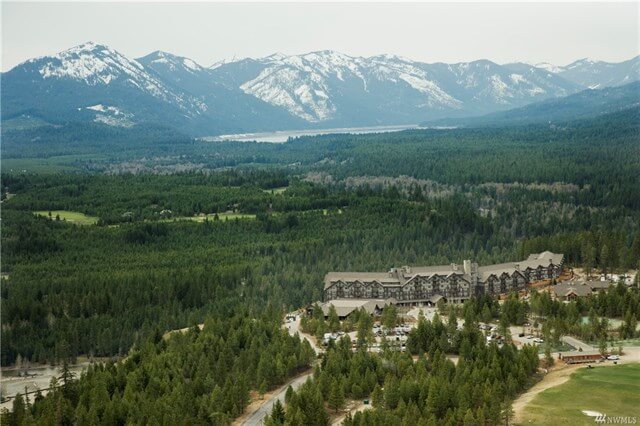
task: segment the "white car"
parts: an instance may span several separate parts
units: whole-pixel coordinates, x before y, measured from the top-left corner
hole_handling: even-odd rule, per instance
[[[545,341],[541,338],[535,338],[534,337],[533,342],[538,343],[542,343]]]
[[[607,360],[616,361],[614,360],[618,360],[621,358],[617,355],[609,355],[607,358]]]

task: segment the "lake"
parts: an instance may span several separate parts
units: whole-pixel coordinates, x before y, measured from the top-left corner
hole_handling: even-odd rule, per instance
[[[295,130],[287,130],[271,132],[255,133],[248,133],[224,135],[204,137],[201,140],[212,142],[231,141],[250,142],[251,141],[273,143],[281,143],[285,142],[290,138],[331,134],[343,134],[347,133],[352,134],[382,133],[395,132],[411,129],[420,129],[424,128],[417,125],[391,125],[387,126],[356,127],[344,128],[315,129]]]

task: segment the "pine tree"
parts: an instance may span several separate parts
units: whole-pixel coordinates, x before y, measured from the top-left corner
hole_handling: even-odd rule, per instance
[[[334,379],[332,383],[328,401],[330,407],[336,412],[344,406],[345,400],[344,391],[342,385],[338,379]]]
[[[376,384],[373,391],[371,395],[371,401],[372,405],[376,408],[380,408],[384,406],[384,395],[382,390],[378,383]]]
[[[501,413],[500,411],[501,419],[505,421],[505,426],[509,426],[509,425],[513,420],[513,418],[515,414],[513,409],[512,402],[511,400],[507,400],[502,403],[501,408]]]
[[[271,414],[271,419],[275,425],[280,425],[284,424],[285,418],[285,411],[279,399],[276,399],[276,400],[273,406]]]
[[[471,408],[470,408],[466,411],[463,422],[464,426],[475,426],[476,424]]]
[[[288,404],[290,403],[291,399],[294,394],[294,391],[291,385],[289,385],[286,390],[285,395],[285,403]]]
[[[329,327],[330,331],[333,332],[339,331],[340,327],[340,324],[338,315],[336,309],[334,305],[330,305],[328,317]]]

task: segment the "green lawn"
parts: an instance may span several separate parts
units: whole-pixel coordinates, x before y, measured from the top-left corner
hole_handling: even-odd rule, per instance
[[[595,419],[586,415],[581,411],[586,410],[603,413],[610,417],[615,416],[636,416],[640,422],[640,364],[626,364],[614,366],[598,366],[592,369],[586,367],[578,369],[571,377],[569,381],[559,386],[545,390],[536,396],[532,402],[525,408],[522,424],[551,425],[595,425]]]
[[[33,213],[37,215],[45,217],[51,217],[54,221],[58,215],[61,220],[80,225],[91,225],[96,224],[98,219],[95,217],[88,216],[82,213],[78,212],[59,210],[53,210],[51,211],[37,211]],[[51,216],[48,215],[51,213]]]

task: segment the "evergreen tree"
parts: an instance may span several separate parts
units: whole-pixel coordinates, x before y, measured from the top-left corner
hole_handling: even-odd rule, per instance
[[[338,379],[334,379],[332,383],[328,401],[330,407],[336,412],[344,406],[345,400],[344,391],[342,386]]]

